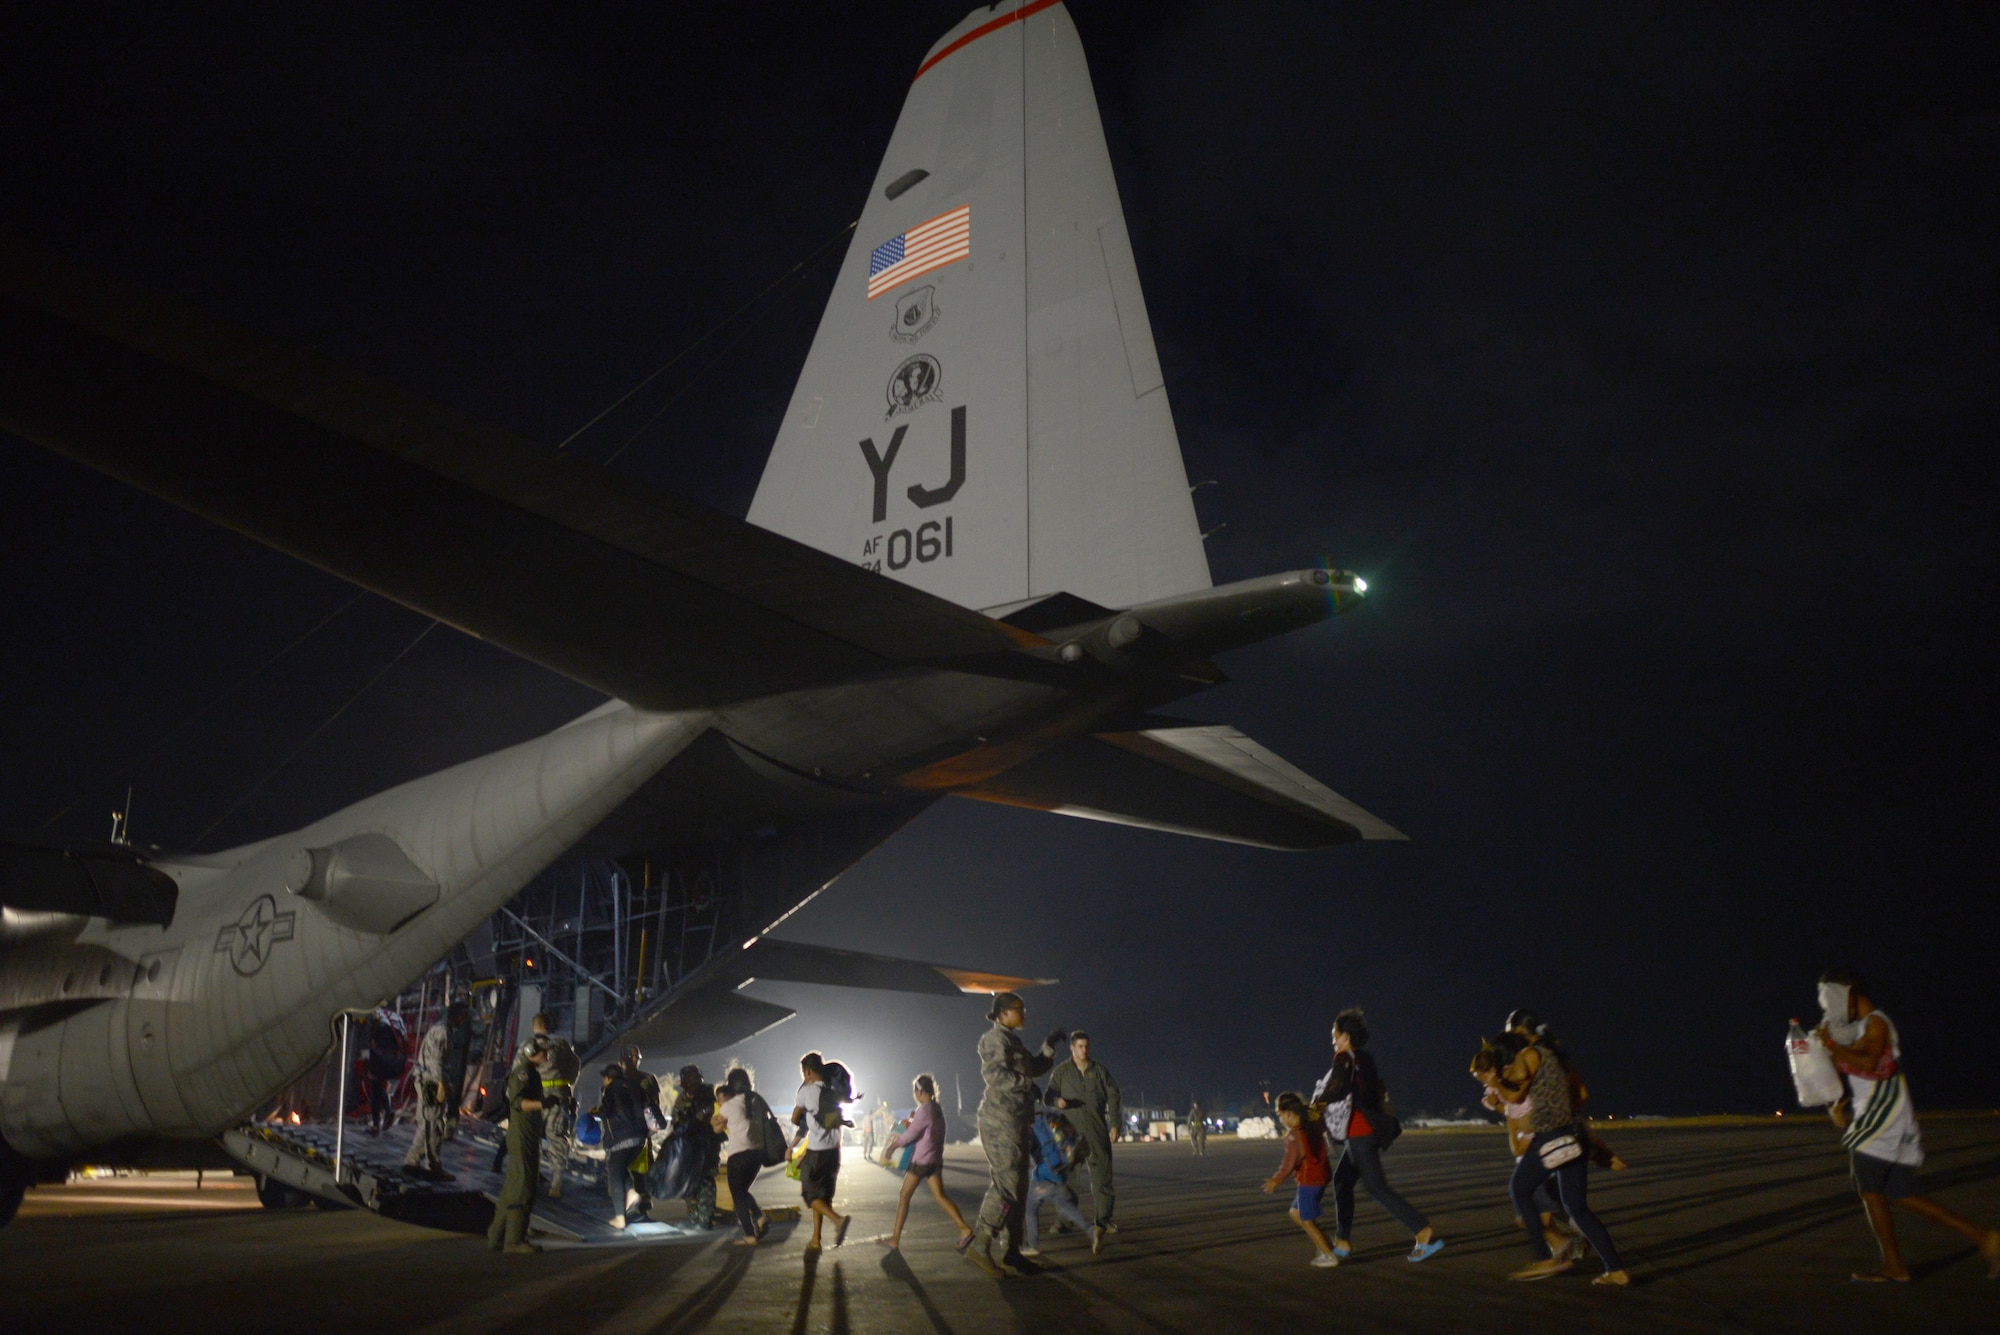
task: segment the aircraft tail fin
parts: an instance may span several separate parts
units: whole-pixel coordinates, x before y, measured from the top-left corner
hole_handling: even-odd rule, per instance
[[[1210,586],[1210,577],[1084,53],[1067,10],[1054,0],[1017,0],[976,10],[932,47],[909,93],[751,506],[750,521],[973,609],[1002,609],[1060,591],[1116,609]]]
[[[1286,850],[1310,849],[1359,840],[1403,840],[1406,836],[1228,725],[1177,725],[1097,734],[1065,744],[958,796],[1212,839]]]

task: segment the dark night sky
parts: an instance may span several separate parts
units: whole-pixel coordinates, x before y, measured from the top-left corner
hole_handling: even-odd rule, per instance
[[[1470,1103],[1469,1048],[1515,1004],[1539,1007],[1570,1041],[1608,1112],[1775,1109],[1788,1099],[1779,1040],[1825,966],[1858,963],[1905,1032],[1919,1105],[2000,1101],[1986,1030],[1997,941],[1994,464],[2000,368],[2000,10],[1874,6],[1277,6],[1076,1],[1187,459],[1219,581],[1331,559],[1369,577],[1365,612],[1229,658],[1235,682],[1182,711],[1232,721],[1412,835],[1412,843],[1288,856],[946,801],[792,921],[788,935],[1060,978],[1032,1015],[1089,1027],[1130,1092],[1243,1096],[1259,1078],[1299,1084],[1324,1064],[1324,1024],[1342,1003],[1369,1006],[1385,1071],[1405,1109]],[[916,64],[963,2],[866,6],[662,6],[604,17],[575,6],[112,8],[11,3],[0,17],[0,226],[554,443],[856,216]],[[417,632],[422,619],[372,599],[162,745],[158,738],[349,597],[344,584],[2,436],[0,558],[12,573],[0,646],[0,826],[35,829],[75,797],[58,829],[93,835],[130,781],[137,838],[191,841]],[[594,702],[585,691],[450,632],[438,632],[210,838],[232,844],[556,723]],[[776,299],[616,466],[741,515],[832,278],[824,263]],[[748,1050],[768,1072],[823,1042],[886,1090],[920,1066],[969,1074],[980,1004],[768,988],[810,1010]],[[690,379],[680,372],[580,449],[601,459]]]

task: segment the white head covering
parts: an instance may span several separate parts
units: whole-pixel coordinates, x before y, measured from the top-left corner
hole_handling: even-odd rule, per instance
[[[1823,1012],[1823,1021],[1834,1041],[1848,1047],[1859,1037],[1862,1025],[1849,1019],[1850,988],[1844,984],[1823,982],[1818,985],[1817,997]]]

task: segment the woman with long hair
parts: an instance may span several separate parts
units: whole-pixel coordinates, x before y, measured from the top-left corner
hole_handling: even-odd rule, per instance
[[[1352,1252],[1350,1238],[1354,1212],[1354,1186],[1357,1181],[1365,1184],[1372,1198],[1415,1235],[1407,1260],[1421,1263],[1443,1248],[1427,1218],[1389,1185],[1381,1167],[1381,1153],[1400,1132],[1400,1124],[1385,1106],[1385,1088],[1372,1055],[1365,1050],[1370,1035],[1363,1013],[1358,1007],[1340,1011],[1333,1024],[1334,1061],[1314,1092],[1313,1103],[1327,1105],[1336,1123],[1343,1104],[1346,1108],[1345,1143],[1333,1175],[1336,1233],[1332,1254],[1343,1260]],[[1328,1138],[1338,1138],[1339,1127],[1329,1124]]]
[[[718,1093],[721,1097],[710,1126],[725,1139],[722,1148],[726,1179],[743,1236],[730,1245],[757,1246],[769,1225],[750,1190],[764,1167],[762,1132],[763,1099],[753,1091],[750,1073],[740,1065],[730,1068]]]
[[[1591,1161],[1587,1133],[1578,1115],[1581,1082],[1576,1080],[1560,1047],[1548,1037],[1547,1028],[1530,1013],[1518,1011],[1508,1016],[1507,1029],[1522,1045],[1503,1069],[1492,1063],[1474,1073],[1502,1106],[1513,1105],[1512,1121],[1524,1123],[1529,1139],[1520,1147],[1509,1189],[1533,1258],[1531,1264],[1509,1275],[1512,1280],[1533,1281],[1564,1273],[1573,1267],[1569,1249],[1557,1255],[1535,1195],[1552,1177],[1565,1214],[1599,1256],[1605,1271],[1592,1282],[1623,1287],[1631,1280],[1607,1231],[1587,1205],[1587,1173]]]
[[[912,1199],[920,1184],[928,1182],[932,1195],[959,1230],[957,1249],[963,1252],[974,1233],[944,1189],[941,1176],[943,1147],[945,1142],[945,1119],[937,1100],[936,1082],[931,1073],[917,1075],[912,1087],[917,1106],[907,1128],[885,1146],[880,1160],[887,1167],[897,1151],[907,1145],[915,1147],[910,1164],[903,1177],[892,1235],[881,1240],[890,1249],[898,1248]]]

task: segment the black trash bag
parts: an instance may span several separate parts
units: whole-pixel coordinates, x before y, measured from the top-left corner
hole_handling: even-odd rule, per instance
[[[718,1161],[716,1139],[708,1128],[690,1121],[684,1123],[668,1136],[655,1153],[648,1175],[649,1194],[656,1200],[683,1199],[694,1195],[704,1176],[713,1177]]]

